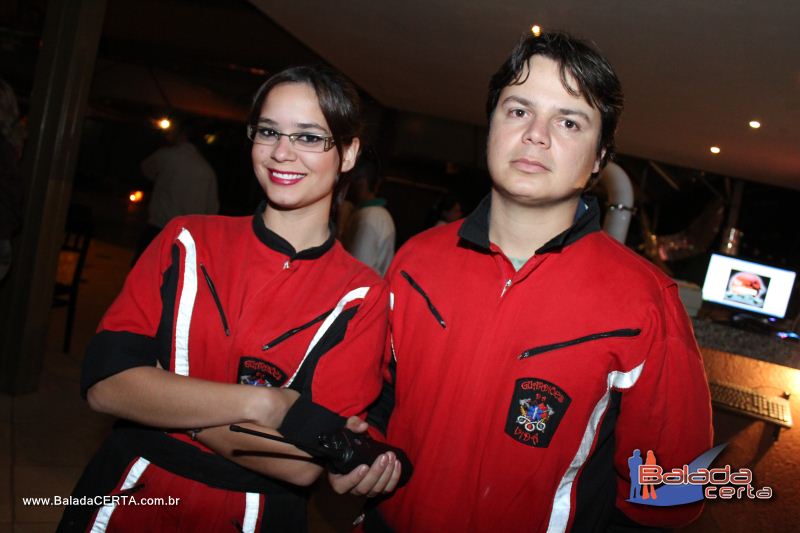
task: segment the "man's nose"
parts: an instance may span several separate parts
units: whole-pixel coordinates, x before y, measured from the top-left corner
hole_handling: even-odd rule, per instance
[[[551,136],[549,121],[543,117],[533,117],[530,121],[523,135],[523,142],[536,144],[545,147],[549,147],[550,143],[550,134]]]

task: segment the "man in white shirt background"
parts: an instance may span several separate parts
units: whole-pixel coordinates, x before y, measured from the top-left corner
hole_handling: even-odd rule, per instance
[[[380,163],[373,149],[365,149],[350,174],[350,196],[355,206],[355,210],[349,218],[342,239],[343,245],[353,256],[372,268],[382,276],[386,271],[394,255],[396,234],[394,222],[386,206],[386,200],[377,196],[382,181]]]
[[[159,149],[142,161],[140,167],[144,176],[155,183],[148,207],[148,225],[138,247],[134,260],[141,254],[149,243],[171,219],[177,216],[191,214],[218,214],[219,208],[217,178],[213,169],[190,139],[191,131],[189,124],[176,124],[168,134],[169,145]]]

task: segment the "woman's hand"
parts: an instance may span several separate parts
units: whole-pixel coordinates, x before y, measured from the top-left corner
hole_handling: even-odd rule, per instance
[[[300,395],[294,390],[214,382],[197,378],[178,375],[156,367],[135,367],[113,375],[96,383],[88,389],[87,396],[90,407],[94,410],[154,427],[181,429],[202,428],[249,422],[268,428],[276,428],[280,426],[287,412]]]
[[[353,495],[371,497],[392,492],[396,488],[401,472],[401,465],[392,452],[387,452],[377,457],[371,466],[361,465],[347,474],[328,473],[329,481],[335,492],[342,494],[348,493]],[[346,428],[354,432],[363,433],[368,428],[368,424],[357,417],[350,417],[347,421]]]
[[[280,388],[273,388],[253,387],[253,391],[257,396],[250,408],[248,419],[259,426],[274,428],[280,427],[286,414],[295,402],[301,396],[298,392],[292,389]]]

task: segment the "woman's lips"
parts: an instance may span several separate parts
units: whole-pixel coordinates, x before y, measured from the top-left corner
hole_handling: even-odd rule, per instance
[[[518,170],[527,173],[540,173],[547,172],[551,169],[538,160],[525,158],[517,158],[511,162],[512,166]]]
[[[301,180],[307,175],[304,173],[289,172],[283,171],[277,171],[269,168],[268,172],[270,181],[277,184],[284,185],[293,185]]]

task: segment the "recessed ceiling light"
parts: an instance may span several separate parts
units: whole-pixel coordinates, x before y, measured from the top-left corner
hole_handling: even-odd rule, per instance
[[[749,126],[754,129],[757,129],[761,127],[761,123],[760,122],[756,120],[753,120],[749,122]]]
[[[710,152],[715,155],[720,153],[721,151],[721,149],[720,148],[716,146],[712,146],[711,148],[710,146]]]
[[[537,25],[533,25],[531,28],[531,31],[534,36],[539,37],[541,33],[541,27]]]
[[[142,191],[140,190],[135,190],[134,192],[133,190],[129,196],[129,199],[131,203],[138,203],[142,201],[143,197],[144,196]]]

